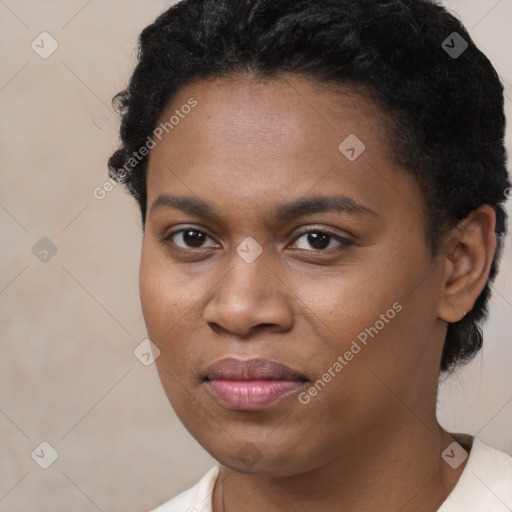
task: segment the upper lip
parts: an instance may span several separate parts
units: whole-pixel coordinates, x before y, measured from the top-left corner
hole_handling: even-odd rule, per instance
[[[243,360],[231,357],[222,359],[211,365],[207,369],[205,377],[206,380],[285,380],[302,381],[309,380],[305,376],[293,370],[284,364],[269,360],[259,358],[257,359]]]

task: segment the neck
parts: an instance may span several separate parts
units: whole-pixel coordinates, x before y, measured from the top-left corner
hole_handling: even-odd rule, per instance
[[[348,511],[369,512],[435,512],[454,487],[464,467],[453,469],[441,458],[441,453],[454,439],[434,420],[430,426],[413,418],[401,429],[385,429],[371,435],[362,434],[357,439],[347,443],[347,448],[333,455],[330,461],[318,468],[284,477],[272,477],[269,471],[263,471],[258,474],[243,474],[222,465],[213,494],[213,512],[258,512],[262,510],[269,512],[282,512],[297,508],[303,512],[331,512]]]

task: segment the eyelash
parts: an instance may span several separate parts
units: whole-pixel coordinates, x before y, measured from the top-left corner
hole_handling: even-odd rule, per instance
[[[312,233],[318,233],[327,235],[333,238],[340,243],[339,249],[344,249],[354,244],[352,240],[343,237],[325,228],[318,229],[312,228],[298,233],[294,239],[295,242],[305,235]],[[172,232],[159,239],[161,243],[170,242],[175,235],[188,231],[192,231],[213,239],[208,233],[203,230],[190,226]],[[314,253],[325,253],[329,254],[333,248],[329,249],[313,249],[315,250],[297,249],[304,251]],[[194,248],[186,249],[176,245],[173,241],[172,243],[180,250],[189,251],[205,249],[203,248]]]

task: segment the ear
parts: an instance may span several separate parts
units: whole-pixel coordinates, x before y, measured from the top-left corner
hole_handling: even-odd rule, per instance
[[[481,205],[462,221],[446,237],[444,256],[445,270],[442,283],[441,298],[438,310],[438,317],[449,323],[460,321],[464,315],[472,309],[477,298],[487,282],[496,247],[496,241],[495,228],[496,218],[494,209],[487,205]]]

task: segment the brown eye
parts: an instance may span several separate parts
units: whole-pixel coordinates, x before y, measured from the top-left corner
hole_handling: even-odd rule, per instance
[[[181,230],[172,232],[161,241],[167,242],[168,240],[178,247],[184,249],[194,249],[203,248],[205,240],[211,238],[208,234],[201,230],[193,228],[186,228]]]
[[[298,249],[305,250],[311,250],[310,248],[317,251],[323,251],[327,252],[326,249],[331,249],[330,244],[334,241],[338,243],[338,248],[344,248],[350,246],[353,242],[330,231],[317,229],[315,230],[311,230],[301,233],[295,240],[299,240],[304,237],[305,242],[302,247],[298,247]]]

